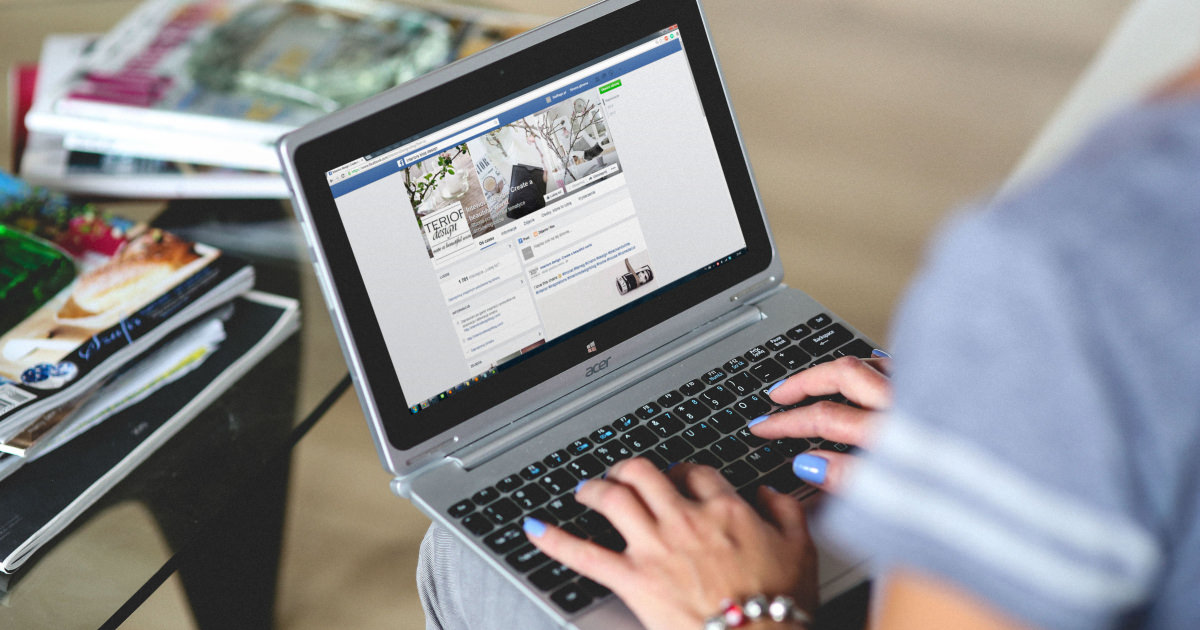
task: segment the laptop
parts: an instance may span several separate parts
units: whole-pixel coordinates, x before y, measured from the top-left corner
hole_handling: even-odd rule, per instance
[[[394,492],[449,529],[554,619],[575,628],[639,627],[628,609],[607,590],[547,558],[527,543],[520,521],[530,514],[616,550],[625,543],[606,520],[573,500],[574,486],[628,457],[644,456],[663,468],[687,460],[714,466],[747,498],[763,482],[805,500],[816,492],[790,474],[791,456],[810,448],[848,448],[813,439],[765,441],[746,431],[747,421],[776,409],[763,390],[790,374],[842,355],[869,356],[875,344],[807,295],[782,283],[782,266],[759,199],[698,0],[606,0],[286,134],[278,147],[299,220],[363,409]],[[862,581],[859,567],[822,552],[820,583],[826,600]]]

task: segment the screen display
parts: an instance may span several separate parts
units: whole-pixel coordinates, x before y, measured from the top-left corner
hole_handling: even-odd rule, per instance
[[[380,149],[327,171],[325,176],[354,259],[372,263],[359,266],[359,274],[410,415],[421,414],[447,399],[470,395],[472,389],[559,342],[669,289],[736,259],[748,246],[684,46],[684,33],[672,26],[533,88],[528,88],[453,123],[402,140],[381,138]]]

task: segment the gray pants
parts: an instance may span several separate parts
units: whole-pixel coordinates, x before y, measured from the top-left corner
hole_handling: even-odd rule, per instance
[[[490,628],[533,630],[557,628],[557,624],[479,556],[461,543],[446,529],[434,523],[427,531],[421,545],[416,577],[419,595],[425,611],[427,630],[474,630]]]

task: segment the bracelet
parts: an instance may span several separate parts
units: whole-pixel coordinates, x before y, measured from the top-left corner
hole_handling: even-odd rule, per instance
[[[811,617],[796,605],[794,599],[783,594],[768,600],[767,596],[761,594],[749,598],[740,604],[732,599],[722,601],[722,611],[704,621],[703,630],[724,630],[742,627],[756,621],[769,619],[778,622],[792,621],[805,625],[811,624]]]

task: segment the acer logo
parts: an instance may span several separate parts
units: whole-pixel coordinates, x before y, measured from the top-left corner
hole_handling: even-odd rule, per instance
[[[608,367],[611,356],[602,361],[591,366],[587,370],[585,374],[585,378],[595,375],[604,370]]]

